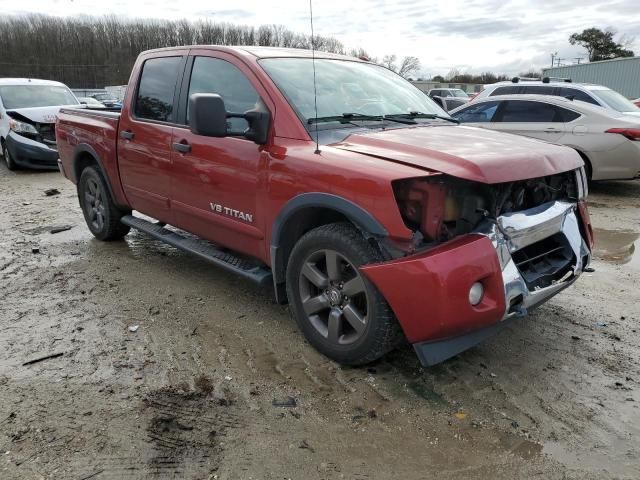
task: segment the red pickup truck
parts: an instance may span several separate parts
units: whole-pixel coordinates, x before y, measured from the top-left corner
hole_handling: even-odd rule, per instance
[[[363,364],[378,359],[406,337],[425,366],[438,363],[482,341],[502,326],[571,285],[589,264],[593,239],[586,203],[587,185],[582,159],[573,150],[525,138],[461,126],[412,85],[386,68],[349,57],[308,51],[251,47],[192,46],[142,52],[134,67],[121,114],[70,108],[60,111],[56,131],[62,173],[77,186],[79,200],[90,231],[101,240],[122,239],[132,227],[256,282],[273,286],[277,302],[287,302],[303,334],[322,353],[344,364]]]

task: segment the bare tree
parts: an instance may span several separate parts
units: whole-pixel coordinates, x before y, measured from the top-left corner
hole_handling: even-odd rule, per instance
[[[398,74],[405,78],[407,78],[414,73],[418,73],[421,67],[420,61],[417,57],[411,56],[407,56],[403,58],[403,59],[397,71]]]

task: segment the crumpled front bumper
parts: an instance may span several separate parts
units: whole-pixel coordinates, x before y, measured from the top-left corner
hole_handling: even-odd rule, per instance
[[[592,237],[586,205],[556,200],[528,210],[503,215],[494,222],[486,220],[474,233],[460,237],[425,252],[383,263],[365,266],[360,269],[380,290],[390,305],[423,364],[432,365],[458,354],[492,335],[512,318],[525,315],[529,310],[543,303],[574,282],[590,262]],[[570,262],[563,267],[560,278],[555,278],[544,287],[532,286],[525,278],[523,266],[518,267],[513,256],[522,256],[523,249],[534,248],[551,237],[561,239],[568,254],[573,253]],[[474,306],[469,303],[469,290],[476,281],[484,285],[484,296],[479,304]]]
[[[17,165],[24,167],[35,169],[49,170],[58,169],[57,161],[59,157],[58,151],[44,144],[15,133],[10,131],[6,139],[6,146]]]

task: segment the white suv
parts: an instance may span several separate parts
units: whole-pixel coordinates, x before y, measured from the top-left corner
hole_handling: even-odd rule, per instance
[[[516,77],[512,80],[488,85],[471,101],[477,101],[489,97],[504,95],[516,95],[529,94],[557,96],[585,102],[611,109],[624,114],[640,116],[640,108],[636,107],[633,103],[617,92],[606,87],[598,85],[573,83],[569,80],[554,81],[553,79],[545,78],[541,80],[523,80]]]
[[[56,148],[55,129],[56,118],[60,107],[81,107],[80,103],[66,85],[54,81],[31,79],[0,78],[0,150],[7,167],[12,170],[22,166],[37,169],[57,169],[58,153]]]

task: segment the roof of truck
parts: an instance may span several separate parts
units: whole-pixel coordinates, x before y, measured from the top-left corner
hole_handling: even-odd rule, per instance
[[[37,79],[27,78],[0,78],[0,85],[37,85],[60,86],[65,86],[64,84],[59,82],[48,80]]]
[[[258,58],[290,57],[301,58],[312,58],[315,54],[315,58],[333,59],[337,59],[353,61],[364,61],[356,57],[326,52],[317,50],[313,52],[309,49],[288,48],[274,47],[248,46],[233,46],[211,45],[191,45],[187,46],[162,48],[147,51],[143,53],[177,50],[188,48],[191,49],[208,49],[248,54],[252,55]]]

